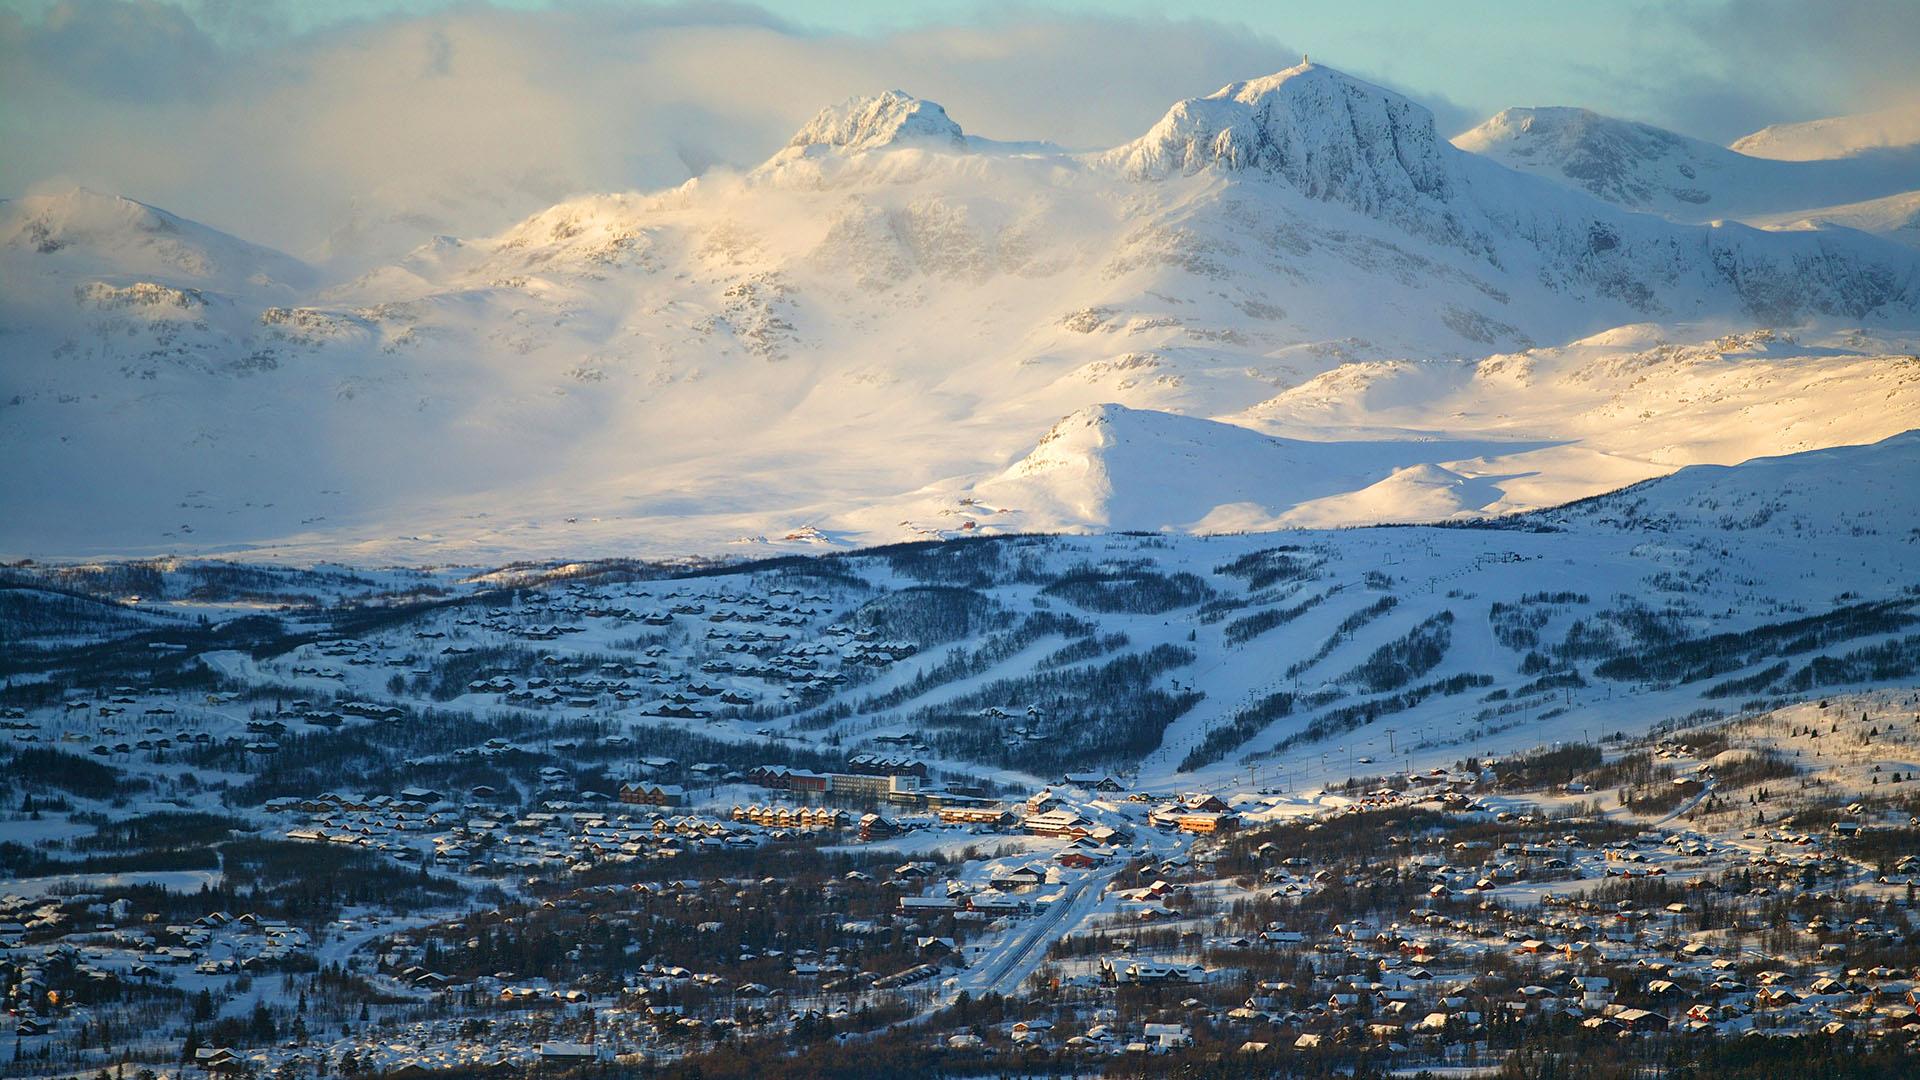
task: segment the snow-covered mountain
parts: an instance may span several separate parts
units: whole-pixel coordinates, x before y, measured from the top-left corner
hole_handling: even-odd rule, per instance
[[[1839,227],[1856,229],[1914,247],[1920,247],[1920,189],[1889,196],[1849,204],[1803,208],[1781,213],[1755,216],[1751,223],[1770,229],[1797,229],[1806,230]]]
[[[0,201],[0,272],[7,272],[13,287],[29,287],[34,279],[108,275],[164,279],[174,285],[252,294],[310,289],[316,282],[314,273],[298,260],[130,199],[77,189],[60,195],[39,195]]]
[[[960,126],[951,120],[940,105],[912,97],[897,89],[869,98],[857,98],[819,112],[793,138],[774,162],[821,153],[871,151],[924,142],[950,149],[963,149],[967,144]]]
[[[1103,157],[1129,175],[1153,178],[1200,174],[1256,175],[1282,180],[1290,190],[1311,199],[1340,204],[1441,246],[1460,249],[1511,272],[1526,268],[1551,288],[1592,301],[1620,300],[1650,315],[1674,310],[1667,296],[1690,293],[1697,307],[1742,308],[1746,314],[1777,320],[1878,308],[1882,300],[1812,269],[1833,254],[1858,267],[1877,261],[1872,246],[1854,247],[1849,237],[1818,237],[1819,248],[1792,249],[1720,227],[1701,234],[1674,233],[1649,220],[1609,213],[1585,200],[1565,200],[1558,190],[1459,150],[1436,136],[1432,113],[1400,96],[1316,65],[1305,64],[1266,78],[1231,85],[1207,97],[1178,103],[1146,136]],[[1788,277],[1814,293],[1799,313],[1776,308]],[[1900,306],[1912,307],[1910,269],[1889,266]]]
[[[1446,143],[1421,105],[1314,64],[1178,103],[1140,140],[1090,155],[970,137],[940,107],[894,92],[826,110],[760,168],[655,193],[594,195],[558,204],[491,238],[441,238],[354,280],[308,286],[299,265],[212,232],[131,214],[52,250],[30,238],[61,230],[9,225],[0,263],[0,311],[11,353],[0,373],[0,452],[24,466],[0,473],[0,550],[27,555],[240,549],[440,563],[537,553],[713,550],[736,538],[853,541],[990,529],[1228,529],[1437,518],[1549,506],[1685,466],[1883,437],[1914,425],[1920,252],[1855,232],[1683,224],[1620,207]],[[74,194],[7,217],[94,221],[93,196]],[[147,240],[170,229],[209,254],[170,265]]]
[[[1897,196],[1920,187],[1920,145],[1828,160],[1781,160],[1749,155],[1649,125],[1604,116],[1581,108],[1509,108],[1453,140],[1455,145],[1521,171],[1545,177],[1630,209],[1651,211],[1680,221],[1703,222],[1725,218],[1746,219]]]
[[[1866,113],[1769,126],[1734,141],[1730,149],[1749,156],[1790,161],[1804,161],[1845,157],[1886,149],[1909,149],[1920,144],[1920,104],[1909,104]]]
[[[1755,458],[1734,466],[1699,465],[1603,496],[1572,503],[1535,514],[1537,520],[1572,526],[1630,531],[1652,527],[1664,532],[1767,531],[1780,537],[1850,532],[1863,537],[1911,537],[1916,508],[1913,492],[1920,491],[1920,432],[1909,431],[1865,446],[1838,447],[1788,455]]]
[[[1375,512],[1355,513],[1354,521],[1442,520],[1480,507],[1467,504],[1469,481],[1427,462],[1438,456],[1474,457],[1503,446],[1495,442],[1439,444],[1405,439],[1314,441],[1266,436],[1246,426],[1108,404],[1082,409],[1055,424],[1031,451],[1001,474],[972,486],[967,506],[1073,528],[1152,530],[1169,526],[1196,532],[1242,531],[1298,523],[1315,515],[1295,508],[1384,484],[1409,484],[1414,476],[1455,479],[1446,492],[1378,505]]]

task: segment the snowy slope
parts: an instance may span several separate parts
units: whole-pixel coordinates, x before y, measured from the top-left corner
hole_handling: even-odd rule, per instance
[[[1448,527],[1382,527],[1207,537],[1129,534],[994,537],[835,554],[817,562],[779,559],[673,581],[568,564],[544,587],[522,567],[501,578],[534,588],[508,608],[489,607],[484,621],[568,622],[575,630],[537,648],[564,656],[615,656],[632,642],[634,613],[656,616],[665,669],[693,672],[756,703],[757,709],[683,721],[712,736],[751,743],[768,727],[854,753],[880,733],[915,733],[935,765],[1042,783],[1068,768],[1138,769],[1141,786],[1239,783],[1301,790],[1346,777],[1646,728],[1705,709],[1728,715],[1759,703],[1909,682],[1917,664],[1910,550],[1920,521],[1920,439],[1912,436],[1722,468],[1696,468],[1574,505],[1498,523]],[[908,660],[803,694],[739,670],[729,621],[758,609],[749,598],[797,586],[807,594],[807,620],[789,625],[804,645],[826,624],[875,626],[921,646]],[[514,637],[458,608],[441,608],[388,631],[402,650],[428,630],[466,647],[514,646]],[[386,671],[345,671],[344,692],[379,696]],[[606,714],[652,716],[647,696],[671,693],[671,680]],[[1113,415],[1105,423],[1143,428],[1158,421]],[[494,696],[474,693],[451,706],[488,707]],[[280,679],[294,654],[258,674]],[[959,610],[992,611],[992,618],[955,617]],[[1432,469],[1408,482],[1445,482]]]
[[[785,149],[772,160],[776,162],[833,151],[852,152],[882,149],[923,142],[960,150],[966,145],[963,131],[938,104],[917,99],[897,89],[869,98],[856,98],[821,111],[796,133]]]
[[[1392,440],[1319,442],[1266,436],[1242,426],[1105,404],[1075,412],[1054,425],[1030,452],[1000,475],[970,488],[974,502],[994,508],[1004,522],[1029,527],[1153,530],[1167,527],[1200,532],[1239,531],[1259,527],[1302,503],[1334,496],[1432,466],[1417,463],[1433,458],[1499,452],[1498,444]],[[1437,504],[1424,501],[1381,504],[1377,513],[1355,515],[1355,520],[1437,520],[1461,511],[1458,503],[1436,513]]]
[[[1887,354],[1882,341],[1848,333],[1819,345],[1774,332],[1729,335],[1704,341],[1670,340],[1656,327],[1627,327],[1558,347],[1492,356],[1471,365],[1346,364],[1228,419],[1277,435],[1336,430],[1351,439],[1421,427],[1443,416],[1449,432],[1511,443],[1473,459],[1433,459],[1451,470],[1492,484],[1499,496],[1477,508],[1488,514],[1553,505],[1698,463],[1732,464],[1749,458],[1880,439],[1920,426],[1920,359]],[[1280,523],[1349,524],[1363,520],[1336,501]]]
[[[0,201],[0,251],[7,255],[0,268],[31,270],[34,277],[114,274],[126,277],[150,276],[168,279],[173,283],[231,292],[311,288],[316,275],[300,261],[130,199],[77,188],[59,195],[40,195]],[[30,275],[24,274],[10,285],[23,286]]]
[[[1663,532],[1725,533],[1731,530],[1810,535],[1856,530],[1894,540],[1910,539],[1920,511],[1920,431],[1911,431],[1864,446],[1845,447],[1753,459],[1736,466],[1692,466],[1665,477],[1613,493],[1537,513],[1536,520],[1584,528],[1599,527],[1627,531],[1654,529]]]
[[[1731,144],[1731,149],[1746,155],[1790,161],[1803,161],[1843,157],[1889,148],[1909,148],[1920,144],[1920,105],[1905,105],[1867,113],[1770,126],[1740,138]]]
[[[218,671],[261,684],[424,706],[426,695],[393,688],[390,665],[338,661],[359,647],[413,666],[425,639],[436,656],[476,651],[514,675],[550,671],[548,655],[597,667],[611,655],[643,661],[618,699],[602,683],[578,706],[563,692],[512,702],[485,688],[436,698],[434,707],[483,713],[506,704],[547,718],[681,724],[712,738],[759,745],[770,731],[841,755],[879,748],[876,736],[910,733],[931,765],[1036,787],[1069,769],[1138,770],[1138,787],[1241,784],[1304,790],[1350,776],[1441,765],[1562,740],[1594,740],[1700,714],[1728,715],[1872,687],[1910,687],[1920,667],[1920,600],[1913,591],[1914,541],[1920,534],[1920,433],[1724,467],[1697,467],[1575,504],[1495,522],[1293,531],[1250,535],[1007,535],[700,568],[682,577],[670,565],[521,564],[477,574],[302,573],[182,560],[137,567],[7,568],[8,582],[159,601],[153,619],[315,598],[433,591],[453,601],[347,622],[372,640],[337,651],[325,640],[279,656],[209,653]],[[1055,439],[1126,473],[1129,437],[1165,425],[1183,447],[1252,449],[1200,422],[1095,410],[1069,421]],[[865,662],[858,631],[915,646],[905,658]],[[1453,485],[1440,469],[1394,473],[1405,487]],[[705,716],[662,713],[692,700]]]
[[[419,562],[499,560],[526,553],[722,550],[736,538],[878,541],[971,528],[1237,528],[1439,517],[1546,506],[1691,464],[1863,440],[1914,426],[1908,361],[1920,322],[1920,253],[1857,233],[1687,226],[1619,208],[1446,144],[1421,106],[1323,67],[1307,65],[1176,105],[1142,140],[1089,156],[969,137],[937,106],[894,93],[829,109],[751,174],[710,176],[666,192],[598,194],[561,203],[494,237],[437,239],[390,266],[323,287],[300,286],[301,267],[175,219],[124,210],[111,231],[12,225],[0,260],[0,306],[10,357],[0,372],[0,451],[22,467],[0,473],[0,552],[40,555],[231,551]],[[1061,417],[1110,402],[1127,438],[1055,468],[1022,473],[1020,463]],[[1727,335],[1790,325],[1760,353],[1712,346]],[[33,211],[33,220],[95,220],[89,196]],[[192,237],[198,257],[169,257],[172,236]],[[46,249],[36,236],[107,236]],[[1227,461],[1245,477],[1202,480]]]
[[[1887,239],[1920,248],[1920,189],[1884,197],[1842,205],[1813,207],[1780,214],[1755,216],[1751,223],[1770,229],[1814,229],[1838,226],[1873,233]]]
[[[1914,301],[1912,267],[1858,237],[1811,234],[1766,238],[1734,226],[1678,231],[1643,216],[1621,214],[1545,182],[1460,150],[1436,137],[1431,112],[1399,96],[1318,65],[1305,64],[1262,79],[1230,85],[1207,97],[1179,103],[1146,135],[1103,158],[1131,176],[1164,177],[1212,172],[1277,178],[1310,199],[1343,205],[1410,234],[1516,272],[1526,268],[1552,289],[1587,300],[1590,311],[1615,300],[1649,315],[1669,313],[1682,301],[1701,311],[1732,308],[1752,317],[1789,321],[1819,313],[1864,315],[1890,302],[1909,309]],[[1817,268],[1835,258],[1850,268],[1835,277]]]
[[[1703,222],[1724,218],[1741,219],[1881,198],[1920,186],[1920,146],[1834,160],[1784,161],[1752,156],[1641,123],[1616,119],[1578,108],[1512,108],[1454,139],[1454,145],[1532,175],[1539,175],[1630,209],[1652,211],[1680,221]]]

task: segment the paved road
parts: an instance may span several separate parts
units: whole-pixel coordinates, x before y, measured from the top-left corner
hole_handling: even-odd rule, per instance
[[[1055,940],[1069,911],[1077,905],[1092,886],[1094,880],[1088,879],[1073,887],[1062,899],[1051,904],[1025,931],[1025,938],[1010,948],[997,960],[990,964],[985,984],[979,991],[1009,994],[1017,990],[1030,960],[1037,954],[1044,954],[1045,947]]]

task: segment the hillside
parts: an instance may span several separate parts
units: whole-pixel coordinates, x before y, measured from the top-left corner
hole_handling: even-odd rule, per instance
[[[9,282],[15,288],[26,288],[31,277],[67,278],[111,274],[128,279],[150,277],[232,293],[267,294],[279,289],[288,296],[317,284],[315,272],[295,259],[136,201],[76,188],[63,194],[0,200],[0,251],[7,256],[0,266],[7,271],[30,271]]]
[[[1540,176],[1629,209],[1653,212],[1678,221],[1744,220],[1897,196],[1920,187],[1920,147],[1901,146],[1846,157],[1782,160],[1721,147],[1646,124],[1607,117],[1582,108],[1509,108],[1453,140],[1455,145],[1528,174]]]
[[[1729,467],[1695,467],[1591,500],[1495,523],[1305,530],[1276,535],[988,536],[715,567],[609,561],[521,566],[475,575],[302,574],[193,563],[12,571],[0,583],[120,601],[133,589],[151,600],[136,632],[165,633],[191,651],[217,632],[177,618],[272,596],[373,597],[390,588],[398,606],[342,607],[301,616],[305,636],[215,658],[221,673],[324,696],[483,712],[502,703],[562,722],[603,707],[741,747],[777,734],[797,747],[886,752],[878,738],[906,735],[937,768],[1024,785],[1079,767],[1139,772],[1139,785],[1219,785],[1256,771],[1307,788],[1379,762],[1416,767],[1647,728],[1678,716],[1728,714],[1825,693],[1909,683],[1920,669],[1910,550],[1920,530],[1920,437],[1909,433],[1868,446],[1808,452]],[[640,655],[646,672],[607,705],[612,687],[501,698],[485,677],[520,679],[558,664]],[[1099,426],[1123,469],[1128,433],[1158,421],[1100,410],[1068,423],[1052,442],[1085,441],[1084,426]],[[341,664],[329,657],[425,649],[412,688],[386,664]],[[1395,472],[1399,485],[1447,485],[1437,469]],[[19,631],[36,641],[50,633],[23,617]]]
[[[1759,216],[1753,219],[1753,224],[1772,229],[1815,229],[1835,227],[1853,228],[1910,246],[1920,247],[1920,190],[1849,204],[1806,208],[1780,214]]]
[[[1920,143],[1920,107],[1906,105],[1865,113],[1769,126],[1734,141],[1730,148],[1745,155],[1791,161],[1802,161],[1845,157],[1885,149],[1911,148]]]
[[[972,501],[1017,524],[1055,528],[1156,529],[1168,526],[1185,531],[1218,532],[1256,528],[1298,505],[1363,488],[1438,457],[1469,457],[1496,451],[1497,443],[1443,443],[1394,439],[1323,442],[1267,437],[1246,427],[1107,404],[1079,411],[1057,423],[1027,454],[1000,475],[971,486]],[[1440,512],[1423,503],[1385,505],[1353,520],[1432,520],[1450,517],[1464,506]]]

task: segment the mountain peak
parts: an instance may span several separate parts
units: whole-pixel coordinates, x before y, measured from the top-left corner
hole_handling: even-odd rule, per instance
[[[1357,81],[1333,68],[1315,64],[1304,58],[1301,63],[1273,73],[1230,83],[1206,97],[1211,98],[1231,98],[1246,101],[1277,91],[1296,80],[1304,80],[1316,78]]]
[[[85,242],[101,235],[124,232],[143,233],[176,232],[181,219],[135,200],[80,187],[55,194],[32,195],[0,203],[5,209],[6,229],[0,241],[10,245],[28,245],[42,253],[53,253],[71,244]]]
[[[195,284],[229,288],[275,283],[303,286],[311,281],[310,271],[295,259],[127,197],[79,188],[0,201],[0,248],[25,252],[45,261],[40,272],[101,273],[119,276],[178,274],[195,279]]]
[[[949,117],[942,106],[893,89],[877,95],[855,98],[819,111],[789,142],[783,154],[797,151],[804,153],[817,146],[852,152],[880,149],[907,143],[930,143],[958,148],[965,146],[965,137],[959,125]]]
[[[1144,179],[1216,169],[1256,171],[1286,180],[1311,198],[1345,203],[1366,212],[1424,197],[1445,199],[1451,183],[1431,111],[1397,94],[1320,64],[1306,62],[1270,75],[1230,84],[1212,94],[1176,103],[1146,135],[1109,153],[1109,160],[1127,173]]]
[[[1556,106],[1507,108],[1454,140],[1457,148],[1491,158],[1518,170],[1544,174],[1615,204],[1636,208],[1672,209],[1703,205],[1712,199],[1706,176],[1738,165],[1735,155],[1722,148],[1644,123],[1611,117],[1584,108]]]

